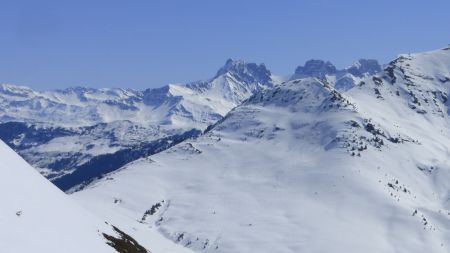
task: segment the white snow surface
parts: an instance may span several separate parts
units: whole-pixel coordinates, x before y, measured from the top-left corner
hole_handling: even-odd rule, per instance
[[[0,155],[1,159],[0,170],[2,174],[0,181],[0,189],[2,193],[2,204],[0,210],[0,223],[2,227],[0,231],[0,251],[7,253],[57,253],[61,252],[74,253],[87,252],[104,253],[113,253],[117,251],[108,245],[102,233],[117,237],[121,236],[112,229],[110,222],[104,222],[104,217],[98,217],[92,214],[56,187],[41,175],[5,144],[0,141]],[[187,253],[191,251],[168,240],[158,233],[146,233],[145,237],[134,230],[134,237],[140,244],[154,253],[172,252],[177,253]],[[127,231],[128,227],[122,230]]]
[[[33,252],[77,252],[116,252],[113,248],[107,245],[102,233],[114,234],[111,228],[89,213],[44,178],[13,151],[2,142],[0,142],[0,153],[1,159],[0,168],[2,176],[0,180],[0,187],[2,194],[2,202],[0,210],[0,223],[2,228],[0,232],[0,252],[26,253]]]
[[[450,185],[450,146],[448,104],[448,95],[450,91],[450,49],[443,49],[430,52],[400,56],[388,65],[382,73],[364,78],[360,83],[346,92],[339,92],[325,82],[312,78],[293,80],[260,92],[233,110],[210,131],[198,138],[186,141],[166,151],[132,163],[71,196],[93,212],[136,233],[144,235],[157,231],[181,246],[200,252],[409,252],[450,252]]]

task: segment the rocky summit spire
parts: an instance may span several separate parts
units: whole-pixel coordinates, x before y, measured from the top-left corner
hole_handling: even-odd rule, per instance
[[[255,82],[267,85],[271,84],[271,73],[264,64],[248,63],[244,61],[240,60],[236,60],[228,59],[223,67],[218,70],[216,77],[229,73],[241,81],[249,83],[255,83]]]
[[[322,79],[324,79],[326,75],[330,75],[335,74],[337,70],[336,68],[331,62],[327,61],[326,62],[322,60],[310,60],[306,62],[304,66],[298,66],[295,71],[295,76],[298,77],[316,77]]]

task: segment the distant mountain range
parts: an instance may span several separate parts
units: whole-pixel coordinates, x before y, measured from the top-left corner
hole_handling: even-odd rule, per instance
[[[208,80],[189,83],[184,85],[172,84],[159,88],[140,91],[128,89],[98,89],[78,87],[61,90],[38,92],[26,87],[0,84],[0,138],[20,154],[30,163],[59,187],[65,190],[112,171],[137,158],[146,156],[162,150],[186,138],[197,136],[203,130],[220,120],[231,110],[253,95],[280,83],[284,79],[273,75],[264,64],[249,63],[229,59],[217,72],[214,77]],[[291,79],[299,77],[317,77],[339,88],[348,89],[362,78],[381,70],[376,60],[360,60],[350,67],[339,71],[330,63],[317,60],[312,60],[297,68]],[[130,150],[133,150],[133,155],[122,155]]]
[[[360,60],[351,66],[340,70],[327,61],[310,60],[288,77],[275,76],[264,65],[230,60],[209,80],[140,91],[117,89],[73,88],[59,91],[37,92],[25,87],[2,85],[0,89],[0,138],[68,195],[64,194],[38,174],[8,147],[0,141],[1,172],[0,188],[5,194],[0,212],[3,228],[0,238],[0,248],[6,252],[63,251],[140,253],[187,252],[223,253],[248,252],[316,252],[415,253],[430,252],[445,253],[450,251],[450,131],[450,47],[427,52],[401,55],[381,67],[375,60]]]

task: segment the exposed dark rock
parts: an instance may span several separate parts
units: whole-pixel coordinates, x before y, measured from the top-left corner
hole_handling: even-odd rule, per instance
[[[148,251],[142,246],[134,239],[130,236],[117,228],[117,227],[113,226],[114,231],[119,234],[119,237],[116,237],[103,233],[104,238],[107,240],[107,244],[114,248],[117,252],[122,253],[151,253]]]

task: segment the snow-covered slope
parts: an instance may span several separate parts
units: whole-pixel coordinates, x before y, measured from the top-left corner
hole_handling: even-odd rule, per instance
[[[110,239],[116,238],[120,241],[121,234],[111,226],[93,216],[58,189],[37,172],[5,144],[0,141],[1,172],[0,183],[1,200],[0,219],[1,228],[0,233],[0,244],[1,252],[27,253],[32,252],[71,252],[75,253],[84,252],[107,252],[111,253],[118,252],[106,243],[110,243],[104,235],[111,236]]]
[[[268,90],[261,91],[236,108],[199,138],[187,140],[161,153],[136,161],[72,196],[78,201],[91,210],[127,227],[143,224],[137,231],[146,234],[156,230],[180,245],[201,252],[450,252],[449,158],[450,140],[447,96],[450,88],[450,49],[443,49],[430,52],[401,56],[390,64],[381,73],[363,78],[356,86],[345,92],[338,92],[332,85],[314,78],[292,80]]]
[[[140,234],[128,227],[122,228],[110,223],[103,216],[96,216],[88,211],[62,192],[29,165],[4,143],[0,141],[0,156],[1,160],[0,169],[1,174],[0,183],[0,189],[2,202],[0,210],[0,221],[2,229],[0,231],[0,252],[28,253],[32,252],[41,253],[55,253],[59,252],[76,253],[84,252],[113,253],[163,253],[167,252],[182,253],[188,253],[192,251],[173,243],[157,233]],[[133,237],[129,236],[129,230],[133,231]]]
[[[228,60],[215,76],[209,80],[180,85],[171,84],[161,88],[142,91],[115,89],[72,88],[45,92],[37,92],[25,87],[6,85],[0,85],[0,137],[19,153],[43,174],[65,190],[90,177],[95,177],[122,166],[121,162],[127,162],[168,146],[167,143],[186,135],[192,137],[192,129],[203,130],[208,126],[218,121],[232,109],[256,92],[272,86],[271,74],[264,65]],[[69,182],[71,179],[60,179],[71,173],[80,173],[80,169],[84,170],[83,175],[74,175],[79,179]],[[141,148],[140,154],[122,158],[122,154],[128,150],[133,150],[137,154]],[[114,167],[104,163],[105,157],[110,161],[121,160]],[[92,167],[96,168],[97,172],[91,171]],[[165,144],[157,147],[158,143]],[[58,183],[62,180],[66,183]],[[147,149],[152,146],[152,150]]]

